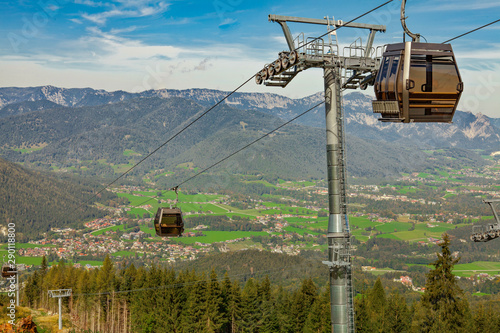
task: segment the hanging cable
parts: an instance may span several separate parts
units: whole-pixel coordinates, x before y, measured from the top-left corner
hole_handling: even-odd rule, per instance
[[[498,22],[500,22],[500,19],[498,19],[494,21],[477,28],[467,32],[455,37],[450,39],[443,42],[442,43],[442,44],[447,43],[454,40],[464,36],[481,29]]]

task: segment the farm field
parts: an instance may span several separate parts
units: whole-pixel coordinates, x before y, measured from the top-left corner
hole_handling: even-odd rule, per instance
[[[467,277],[477,274],[482,273],[486,273],[490,275],[495,275],[500,274],[500,262],[494,262],[479,261],[465,264],[459,264],[455,265],[453,272],[456,276]]]
[[[392,228],[392,233],[390,228],[388,228],[387,233],[376,236],[383,238],[390,238],[408,241],[412,242],[415,241],[426,240],[430,237],[436,238],[440,238],[443,233],[450,229],[454,229],[457,225],[448,224],[444,223],[432,223],[430,228],[427,223],[416,223],[415,226],[415,230],[410,230],[400,231],[394,232],[394,228]],[[407,223],[410,228],[411,224]],[[376,229],[379,230],[379,227]]]
[[[263,235],[268,235],[268,232],[246,231],[202,231],[205,236],[189,237],[180,237],[175,239],[184,244],[193,244],[197,242],[209,244],[216,242],[220,242],[240,238],[249,237],[253,235],[257,236],[258,235],[262,236]]]

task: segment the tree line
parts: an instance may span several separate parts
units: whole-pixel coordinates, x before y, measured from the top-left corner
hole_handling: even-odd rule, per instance
[[[262,278],[244,276],[242,280],[231,278],[226,272],[221,279],[213,269],[210,273],[198,273],[188,270],[177,271],[173,268],[154,265],[149,268],[132,266],[117,268],[107,256],[101,268],[88,271],[62,262],[49,268],[44,258],[41,269],[28,277],[23,293],[23,302],[31,308],[44,308],[57,312],[57,301],[47,297],[47,290],[71,288],[74,296],[64,300],[64,312],[68,313],[75,330],[97,332],[266,332],[330,332],[330,303],[328,286],[318,286],[311,277],[303,279],[297,288],[288,288],[271,283],[267,275]],[[495,296],[470,306],[468,301],[451,272],[458,259],[453,258],[449,249],[449,239],[446,235],[432,269],[426,276],[426,291],[420,298],[409,304],[399,291],[385,289],[380,279],[355,297],[355,320],[357,332],[498,332],[500,328],[500,297]]]

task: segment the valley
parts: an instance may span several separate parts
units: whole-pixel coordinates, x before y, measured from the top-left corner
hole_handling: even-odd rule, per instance
[[[107,212],[106,216],[88,221],[76,228],[54,228],[29,243],[18,244],[18,262],[28,266],[39,265],[44,255],[52,262],[62,260],[73,262],[76,267],[102,265],[105,256],[109,255],[117,262],[134,260],[143,265],[156,263],[173,265],[194,260],[216,253],[255,249],[295,256],[314,251],[319,258],[326,253],[327,205],[327,191],[324,180],[286,180],[279,178],[270,181],[259,175],[234,174],[223,180],[231,189],[219,189],[212,183],[213,192],[198,192],[188,187],[180,191],[177,206],[182,209],[186,226],[184,236],[177,238],[161,238],[155,235],[152,220],[158,207],[175,205],[176,197],[174,191],[161,191],[156,182],[162,178],[175,178],[177,173],[196,173],[197,169],[193,164],[175,169],[151,172],[143,178],[143,185],[123,185],[110,188],[117,198],[96,206]],[[349,205],[349,224],[353,239],[356,271],[369,264],[372,273],[378,275],[390,272],[413,275],[416,265],[426,268],[443,233],[448,232],[452,237],[452,247],[462,259],[456,270],[457,275],[477,279],[500,276],[500,267],[495,264],[499,254],[492,242],[478,244],[469,240],[473,224],[492,222],[491,210],[480,199],[498,197],[498,186],[493,180],[499,178],[500,160],[497,156],[482,155],[490,163],[484,167],[456,169],[446,167],[403,175],[390,181],[384,180],[375,184],[352,177],[348,191]],[[380,261],[374,253],[367,256],[365,248],[372,242],[378,242],[392,240],[397,248],[412,247],[411,254],[395,253],[388,254]],[[428,150],[426,155],[442,154],[441,150]]]

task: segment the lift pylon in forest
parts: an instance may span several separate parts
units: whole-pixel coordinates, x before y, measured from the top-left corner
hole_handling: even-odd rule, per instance
[[[58,290],[49,290],[48,292],[48,296],[52,298],[58,298],[59,314],[59,330],[62,330],[62,297],[70,297],[72,294],[72,289],[60,289]]]
[[[351,22],[345,24],[341,21],[328,18],[322,19],[314,19],[274,15],[269,15],[269,21],[280,23],[290,50],[279,53],[279,58],[262,69],[255,77],[257,84],[284,87],[300,72],[309,68],[323,68],[324,74],[327,144],[329,213],[328,232],[328,260],[322,262],[330,268],[331,318],[332,332],[355,332],[354,319],[352,277],[351,278],[350,233],[347,213],[346,188],[345,136],[341,91],[345,89],[366,88],[369,84],[373,84],[380,63],[382,48],[376,49],[372,46],[376,32],[385,32],[385,26]],[[328,28],[327,38],[305,38],[303,32],[294,40],[286,22],[292,22],[324,25]],[[366,45],[359,38],[341,52],[337,41],[336,30],[340,27],[369,29]]]

